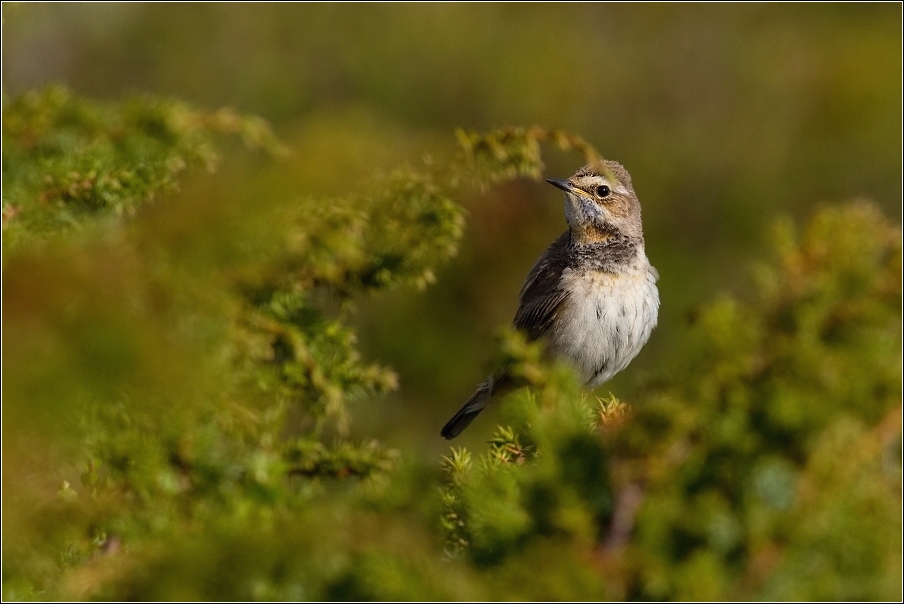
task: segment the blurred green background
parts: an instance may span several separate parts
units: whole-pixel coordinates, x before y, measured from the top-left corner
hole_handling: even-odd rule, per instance
[[[892,599],[900,597],[901,7],[895,4],[707,5],[371,4],[3,4],[3,599],[575,600]],[[647,253],[661,275],[660,327],[632,365],[591,397],[580,392],[569,371],[540,362],[540,348],[504,335],[501,347],[534,386],[489,409],[450,448],[438,430],[485,377],[515,310],[520,284],[539,253],[565,229],[561,193],[540,180],[533,138],[546,130],[494,130],[533,124],[576,134],[629,169],[643,207]],[[567,177],[585,161],[580,153],[543,143],[543,177]],[[471,155],[456,143],[457,127],[473,133]]]
[[[483,129],[512,124],[539,124],[577,132],[630,170],[643,208],[648,254],[661,274],[662,317],[650,343],[628,370],[601,389],[627,398],[641,381],[668,370],[681,355],[684,323],[696,304],[720,291],[746,288],[749,261],[776,215],[807,217],[817,204],[867,196],[898,222],[901,216],[901,9],[895,4],[720,5],[402,4],[301,5],[183,4],[3,4],[3,90],[6,95],[58,82],[80,95],[113,100],[135,92],[177,97],[205,109],[227,106],[266,118],[293,153],[278,169],[277,179],[289,194],[342,194],[359,189],[374,171],[452,147],[454,127]],[[401,291],[362,300],[357,319],[365,355],[397,370],[401,388],[386,398],[358,404],[353,430],[410,448],[444,451],[437,430],[484,376],[493,353],[495,330],[512,319],[522,278],[542,249],[564,229],[560,194],[544,183],[524,179],[460,201],[470,210],[460,254],[439,273],[437,283],[423,292]],[[578,156],[549,150],[548,177],[565,177],[579,166]],[[495,423],[487,416],[461,438],[466,445],[484,442]],[[206,178],[224,189],[243,172],[241,167]],[[231,167],[261,161],[241,153],[226,159]]]

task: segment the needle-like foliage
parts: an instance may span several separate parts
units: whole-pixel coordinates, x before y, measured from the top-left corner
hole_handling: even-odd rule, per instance
[[[789,221],[780,226],[771,257],[755,270],[754,294],[748,299],[726,296],[699,307],[689,327],[696,339],[681,358],[629,401],[580,391],[571,370],[546,360],[539,345],[507,331],[500,340],[501,359],[530,386],[502,403],[502,424],[483,451],[455,448],[442,459],[424,459],[379,443],[355,417],[364,404],[400,385],[392,369],[363,357],[350,317],[360,297],[395,288],[423,289],[437,280],[438,268],[455,254],[466,225],[461,197],[516,178],[542,175],[542,143],[553,143],[587,161],[600,155],[577,135],[536,127],[460,133],[457,153],[357,175],[340,194],[320,195],[266,175],[298,161],[261,120],[228,110],[208,112],[154,97],[99,103],[53,88],[3,100],[3,594],[5,599],[298,600],[899,599],[901,577],[901,232],[867,202],[825,207],[798,234]],[[232,137],[270,157],[230,164]]]

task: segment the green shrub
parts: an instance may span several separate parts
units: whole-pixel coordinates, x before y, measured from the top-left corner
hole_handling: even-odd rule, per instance
[[[901,596],[901,233],[866,202],[820,209],[799,236],[788,223],[779,228],[773,258],[756,270],[756,294],[748,302],[724,296],[694,313],[692,347],[630,402],[581,392],[569,368],[544,362],[539,346],[506,332],[500,352],[531,386],[503,402],[504,424],[481,454],[457,448],[441,463],[348,435],[354,404],[399,386],[392,370],[362,358],[348,316],[361,294],[401,287],[424,288],[437,278],[436,268],[454,254],[464,228],[464,212],[455,200],[475,188],[542,173],[542,141],[595,158],[593,147],[571,134],[534,127],[459,133],[459,153],[361,177],[342,198],[305,197],[267,179],[263,165],[213,179],[188,174],[213,167],[230,134],[282,161],[287,152],[262,121],[227,110],[209,113],[152,97],[102,105],[55,88],[4,101],[3,448],[3,591],[5,599],[288,599],[292,600],[541,599],[894,599]]]
[[[446,508],[443,526],[448,544],[491,576],[535,563],[535,548],[553,553],[563,546],[597,582],[571,584],[563,573],[558,591],[542,591],[553,579],[523,573],[502,591],[526,598],[708,599],[896,599],[900,591],[901,535],[901,234],[866,202],[821,209],[799,237],[787,223],[780,226],[773,260],[757,268],[757,296],[748,303],[725,297],[701,308],[693,319],[697,342],[680,375],[650,388],[632,406],[577,393],[567,375],[539,374],[534,393],[523,393],[508,404],[514,430],[503,428],[477,465],[466,451],[457,451],[446,461],[449,483],[442,494]],[[523,361],[536,363],[536,350],[523,348]],[[527,460],[509,452],[528,450]]]

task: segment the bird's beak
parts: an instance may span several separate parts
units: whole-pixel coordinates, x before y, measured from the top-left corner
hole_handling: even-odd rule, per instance
[[[547,182],[566,192],[574,192],[575,188],[570,182],[569,180],[561,179],[546,179]]]

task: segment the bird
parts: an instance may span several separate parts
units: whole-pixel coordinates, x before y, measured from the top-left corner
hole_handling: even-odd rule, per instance
[[[545,340],[547,353],[572,365],[586,389],[596,388],[627,367],[647,342],[657,323],[660,300],[656,284],[660,276],[646,256],[641,217],[641,207],[628,172],[620,163],[610,160],[598,160],[579,169],[568,179],[547,179],[548,183],[564,191],[564,213],[568,228],[539,257],[529,272],[521,289],[513,327],[525,333],[528,341]],[[441,430],[441,436],[448,440],[457,437],[489,403],[494,396],[512,389],[512,380],[504,368],[486,379]]]

